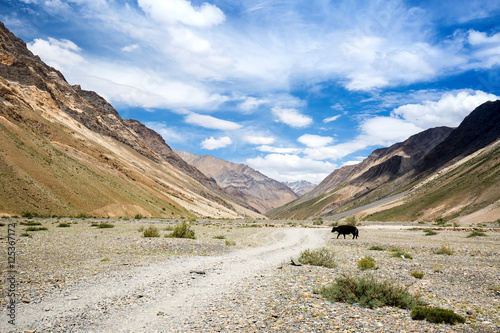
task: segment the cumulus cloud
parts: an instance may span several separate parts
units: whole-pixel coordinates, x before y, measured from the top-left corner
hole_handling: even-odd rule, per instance
[[[398,107],[392,111],[392,115],[399,117],[412,124],[421,128],[425,129],[438,126],[447,126],[454,127],[458,126],[465,116],[467,116],[473,109],[487,101],[493,101],[499,99],[498,96],[480,91],[465,90],[463,91],[444,93],[439,100],[435,101],[427,100],[419,104],[409,104]]]
[[[274,153],[283,154],[298,154],[302,152],[302,149],[296,148],[275,147],[274,147],[267,145],[263,145],[256,148],[256,149],[262,152]]]
[[[289,154],[269,154],[264,157],[259,156],[255,158],[247,159],[246,162],[249,166],[261,172],[267,176],[280,181],[295,181],[307,179],[312,182],[318,183],[331,173],[336,168],[337,167],[329,162],[321,161],[316,161],[309,158],[304,158],[297,155]]]
[[[231,144],[232,144],[232,140],[228,137],[227,136],[216,139],[212,137],[205,139],[201,144],[202,148],[209,150],[213,150],[226,147],[227,146]]]
[[[251,144],[260,145],[268,145],[274,143],[275,139],[276,138],[271,137],[259,136],[246,135],[242,137],[243,141],[247,142]]]
[[[306,127],[312,124],[313,120],[309,117],[302,114],[297,110],[292,108],[288,109],[283,108],[279,107],[273,107],[272,110],[273,115],[277,118],[276,121],[286,124],[294,128],[299,128]]]
[[[190,26],[201,27],[208,27],[222,23],[225,19],[224,13],[217,7],[208,3],[204,3],[200,6],[193,6],[190,1],[182,0],[139,0],[138,3],[142,10],[158,22],[170,25],[180,23]]]
[[[203,115],[195,113],[191,113],[185,117],[185,121],[188,123],[206,128],[212,129],[225,130],[236,130],[241,128],[241,125],[234,122],[229,121],[220,119],[207,115]]]
[[[333,141],[333,137],[327,137],[315,135],[308,134],[304,134],[297,139],[297,141],[309,147],[316,148],[323,147],[329,144]]]
[[[85,62],[84,58],[78,54],[81,50],[76,44],[69,40],[65,39],[60,40],[52,38],[48,38],[48,40],[36,39],[32,42],[27,44],[30,51],[37,55],[40,55],[45,62],[56,69],[64,71],[80,65]]]

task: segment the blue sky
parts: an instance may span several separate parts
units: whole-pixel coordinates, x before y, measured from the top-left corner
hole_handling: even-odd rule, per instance
[[[193,1],[181,0],[23,0],[15,1],[1,0],[0,5],[0,20],[47,63],[61,71],[70,84],[80,84],[83,89],[96,91],[113,104],[123,118],[135,118],[160,133],[171,147],[202,155],[212,155],[229,161],[246,164],[275,179],[283,181],[306,180],[318,183],[334,170],[346,164],[359,162],[377,148],[391,145],[425,129],[438,126],[456,126],[477,106],[500,95],[500,1],[429,1],[225,0]]]

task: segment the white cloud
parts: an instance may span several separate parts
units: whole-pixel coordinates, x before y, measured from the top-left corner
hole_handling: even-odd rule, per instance
[[[160,134],[167,144],[169,144],[172,142],[184,142],[186,141],[186,137],[180,134],[178,129],[172,128],[167,127],[166,124],[159,122],[146,122],[145,125],[146,126],[151,129]]]
[[[228,137],[227,136],[216,139],[212,137],[205,139],[201,144],[202,148],[209,150],[213,150],[226,147],[227,146],[231,144],[232,144],[232,140]]]
[[[36,39],[32,42],[27,44],[30,51],[42,58],[44,62],[57,69],[63,71],[72,69],[73,67],[77,67],[85,62],[84,58],[78,54],[81,50],[77,45],[70,41],[65,39],[58,40],[53,38],[48,38],[48,40]]]
[[[271,137],[259,136],[246,135],[242,137],[243,141],[247,142],[251,144],[260,145],[266,145],[274,143],[275,139],[276,138]]]
[[[329,144],[333,141],[333,137],[328,137],[320,136],[316,135],[304,134],[297,139],[297,141],[307,146],[312,148],[316,148],[323,147]]]
[[[433,101],[427,100],[419,104],[409,104],[398,107],[392,111],[392,115],[399,117],[410,123],[421,128],[425,129],[438,126],[447,126],[454,127],[458,126],[463,119],[478,106],[489,100],[495,101],[500,97],[481,91],[464,90],[454,92],[444,93],[438,101]]]
[[[340,117],[342,116],[340,115],[335,115],[337,116],[330,117],[323,119],[323,122],[326,123],[332,122],[336,120]]]
[[[473,30],[469,30],[468,35],[468,41],[471,45],[494,44],[500,44],[500,33],[495,34],[491,36],[488,36],[485,32],[481,32]]]
[[[287,109],[279,107],[273,107],[272,112],[275,117],[277,117],[277,121],[288,125],[295,128],[300,128],[309,126],[313,122],[312,118],[301,114],[298,110],[294,109]]]
[[[185,121],[188,123],[206,128],[212,129],[227,130],[236,130],[242,127],[241,125],[234,122],[224,120],[213,117],[208,115],[203,115],[194,113],[190,113],[185,117]]]
[[[259,156],[255,158],[247,159],[246,162],[249,166],[261,172],[267,176],[280,181],[292,181],[307,180],[314,183],[318,183],[331,173],[336,167],[336,166],[328,162],[316,161],[309,158],[303,158],[296,155],[288,154],[269,154],[264,157]]]
[[[131,52],[136,50],[140,48],[140,45],[136,43],[137,44],[134,44],[128,45],[122,48],[121,50],[124,52]]]
[[[224,13],[217,7],[208,3],[203,3],[200,7],[193,6],[190,1],[182,0],[139,0],[138,3],[142,10],[158,22],[170,25],[178,23],[182,23],[186,25],[198,27],[208,27],[222,23],[225,19]]]
[[[268,145],[263,145],[256,148],[256,149],[262,152],[274,153],[283,154],[298,154],[302,152],[302,149],[296,148],[295,148],[273,147]]]

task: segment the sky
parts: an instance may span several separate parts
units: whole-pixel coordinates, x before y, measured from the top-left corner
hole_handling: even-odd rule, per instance
[[[245,164],[278,181],[306,180],[318,184],[335,169],[361,161],[377,148],[390,146],[426,129],[441,126],[455,127],[477,106],[500,95],[500,1],[464,1],[250,0],[27,0],[0,0],[0,20],[46,63],[62,72],[68,82],[96,92],[108,100],[125,119],[137,119],[161,134],[170,147],[201,155],[212,155],[232,162]]]

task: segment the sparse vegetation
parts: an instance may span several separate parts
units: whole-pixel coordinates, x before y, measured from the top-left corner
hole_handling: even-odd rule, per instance
[[[364,307],[373,308],[384,306],[394,306],[399,308],[410,309],[417,305],[418,299],[408,292],[406,288],[399,287],[394,285],[388,281],[379,282],[372,277],[362,277],[360,278],[344,276],[336,278],[335,282],[316,291],[331,302],[345,302],[350,304],[357,303]]]
[[[318,216],[319,217],[315,217],[313,220],[313,225],[322,225],[324,222],[322,217]]]
[[[357,264],[358,268],[362,270],[372,269],[376,269],[375,263],[374,259],[368,256],[365,256],[365,257],[359,260]]]
[[[169,234],[165,235],[165,237],[174,238],[183,238],[196,239],[195,233],[185,221],[184,221],[180,224],[175,226],[173,232]]]
[[[394,248],[390,250],[393,253],[389,256],[397,258],[409,259],[413,259],[413,258],[410,253],[405,252],[402,250],[398,248]]]
[[[227,238],[223,235],[216,235],[212,237],[214,238],[212,239],[225,239]]]
[[[457,314],[453,311],[449,309],[444,309],[435,307],[431,307],[415,306],[411,312],[411,318],[414,320],[423,320],[425,319],[430,322],[438,324],[440,323],[444,323],[453,325],[457,323],[465,323],[465,318]]]
[[[425,273],[416,271],[414,271],[410,273],[412,274],[411,275],[416,278],[418,279],[422,279],[424,277]]]
[[[134,218],[137,219],[142,219],[143,218],[142,214],[136,214]]]
[[[32,235],[26,232],[20,234],[21,237],[25,237],[32,238]]]
[[[424,230],[425,236],[430,236],[435,235],[438,233],[430,229],[426,229]]]
[[[143,237],[160,237],[159,229],[153,226],[146,227],[148,228],[143,229]]]
[[[226,239],[225,244],[227,246],[234,246],[236,245],[236,241],[232,240]]]
[[[114,228],[114,225],[110,223],[108,223],[102,222],[104,223],[99,223],[97,226],[97,228],[103,229],[110,228]]]
[[[67,223],[63,222],[64,223],[60,223],[56,226],[59,227],[70,227],[71,225],[71,223]]]
[[[482,230],[480,228],[479,230],[475,230],[465,237],[468,237],[466,238],[477,237],[484,237],[488,235]]]
[[[43,224],[41,222],[29,221],[24,221],[20,222],[21,225],[28,226],[38,226]]]
[[[345,221],[346,221],[346,225],[355,226],[357,225],[358,221],[354,215],[350,215],[352,216],[348,216]]]
[[[370,246],[369,250],[381,251],[385,251],[385,248],[379,245],[375,245],[371,247]]]
[[[334,258],[334,251],[326,247],[323,247],[316,250],[312,250],[308,249],[302,251],[298,259],[300,263],[323,267],[332,268],[337,267]]]
[[[48,228],[46,227],[42,227],[30,226],[25,229],[25,231],[41,231],[48,230]]]
[[[442,247],[433,253],[438,254],[452,255],[453,254],[453,250],[447,245],[442,245]]]
[[[446,220],[442,217],[437,217],[439,218],[436,218],[434,222],[438,225],[443,226],[446,224]]]

